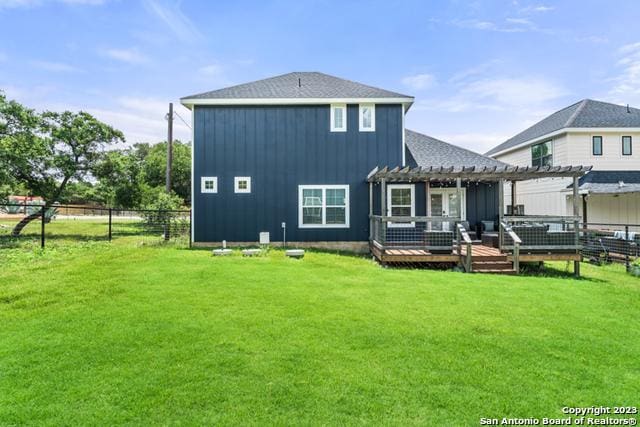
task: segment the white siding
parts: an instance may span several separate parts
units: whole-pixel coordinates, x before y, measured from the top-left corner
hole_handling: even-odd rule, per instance
[[[569,178],[546,178],[537,180],[517,182],[516,193],[517,204],[525,204],[525,215],[570,215],[572,211],[566,211],[568,191],[563,192],[573,181]],[[531,148],[528,146],[497,157],[501,161],[518,166],[531,166]],[[553,165],[568,165],[567,136],[561,136],[553,139]],[[505,205],[511,204],[511,184],[505,184]]]
[[[571,133],[567,134],[569,151],[568,156],[571,165],[592,165],[595,170],[640,170],[640,133],[626,132],[620,132]],[[592,136],[603,136],[603,156],[592,156]],[[622,156],[622,135],[627,135],[632,136],[632,156]]]
[[[613,224],[633,224],[640,225],[640,194],[636,193],[631,194],[609,195],[589,195],[587,198],[587,223]],[[580,200],[580,215],[583,216],[582,205],[582,200]],[[612,229],[619,229],[622,227],[612,227]],[[637,231],[637,226],[632,229]]]

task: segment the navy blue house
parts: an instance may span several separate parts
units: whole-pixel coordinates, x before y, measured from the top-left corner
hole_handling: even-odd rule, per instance
[[[371,202],[367,175],[377,166],[501,166],[501,162],[405,129],[404,117],[414,101],[412,97],[315,72],[298,72],[182,98],[182,104],[192,111],[193,134],[192,182],[193,238],[194,244],[245,243],[256,243],[260,232],[269,232],[271,241],[282,241],[286,230],[286,241],[329,246],[352,246],[369,242],[369,209],[380,215],[379,191],[375,191]],[[388,214],[399,212],[407,216],[450,214],[451,183],[444,182],[427,193],[422,182],[389,185]],[[471,224],[497,218],[498,187],[489,183],[467,185],[463,190],[462,216]]]

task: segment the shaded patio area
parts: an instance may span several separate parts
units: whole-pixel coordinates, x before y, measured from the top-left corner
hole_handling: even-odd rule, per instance
[[[578,179],[592,168],[580,166],[554,167],[549,166],[527,167],[504,166],[500,167],[394,167],[377,167],[368,174],[370,209],[370,246],[372,254],[380,263],[458,263],[466,272],[520,273],[519,262],[541,262],[549,260],[574,261],[574,272],[579,276],[580,248],[580,218],[578,208]],[[516,205],[517,181],[553,178],[573,178],[574,216],[523,216]],[[479,184],[498,187],[497,199],[490,199],[496,204],[497,218],[481,221],[482,229],[469,224],[465,217],[465,188]],[[415,183],[424,184],[425,216],[415,216]],[[431,191],[447,187],[447,199],[431,197]],[[504,187],[511,184],[511,205],[505,207]],[[446,209],[441,210],[441,203],[447,204]],[[388,187],[398,189],[392,193]]]

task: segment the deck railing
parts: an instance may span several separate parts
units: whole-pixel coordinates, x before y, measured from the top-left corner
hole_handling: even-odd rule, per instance
[[[514,231],[511,226],[504,221],[500,222],[500,237],[501,243],[505,238],[513,243],[511,247],[506,247],[502,250],[508,251],[511,250],[513,259],[513,268],[517,275],[520,272],[519,268],[520,248],[522,241],[518,235]]]
[[[580,239],[580,218],[571,216],[503,216],[504,226],[510,228],[520,239],[520,251],[531,253],[549,253],[556,252],[563,253],[579,251],[582,247]],[[514,249],[514,240],[509,234],[501,231],[499,238],[501,251],[510,251]]]
[[[421,249],[433,252],[452,252],[457,229],[456,225],[462,219],[451,217],[429,217],[425,216],[403,217],[370,215],[370,240],[385,248]]]
[[[462,223],[457,223],[456,226],[457,248],[458,254],[462,260],[463,256],[462,251],[462,244],[464,244],[466,249],[463,264],[463,266],[466,272],[472,272],[472,241]]]

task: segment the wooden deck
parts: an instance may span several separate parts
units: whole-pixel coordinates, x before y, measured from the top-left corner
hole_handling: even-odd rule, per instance
[[[432,253],[427,250],[423,249],[384,248],[375,241],[370,244],[371,252],[378,261],[382,263],[442,263],[446,262],[457,263],[461,261],[461,257],[457,252],[457,247],[454,246],[451,254]],[[490,262],[513,262],[513,257],[511,254],[503,253],[497,248],[492,247],[479,244],[472,245],[472,261],[474,264]],[[562,261],[582,261],[581,254],[571,253],[526,253],[520,253],[519,262]],[[461,256],[466,258],[466,246],[462,245]]]

